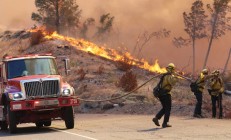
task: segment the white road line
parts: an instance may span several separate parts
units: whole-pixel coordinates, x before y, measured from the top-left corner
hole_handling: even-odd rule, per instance
[[[85,138],[91,140],[99,140],[97,139],[86,136],[75,133],[70,132],[66,131],[59,130],[54,128],[48,128],[56,131],[58,131],[69,134],[74,135]]]

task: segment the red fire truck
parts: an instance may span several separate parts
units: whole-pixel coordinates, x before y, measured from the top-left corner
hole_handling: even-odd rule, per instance
[[[21,123],[35,123],[36,127],[50,126],[52,121],[56,119],[61,119],[65,121],[66,128],[70,129],[74,128],[74,113],[73,106],[79,105],[79,101],[74,95],[75,93],[73,88],[68,83],[64,81],[62,77],[59,73],[57,69],[56,62],[54,57],[50,55],[25,55],[27,56],[13,57],[8,56],[3,59],[0,64],[0,126],[1,130],[5,130],[9,128],[10,133],[14,133],[17,132],[17,125]],[[65,65],[65,71],[68,72],[68,59],[64,59]]]

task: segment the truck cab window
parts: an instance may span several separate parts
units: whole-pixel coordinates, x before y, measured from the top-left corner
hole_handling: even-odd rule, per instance
[[[53,60],[55,59],[47,58],[42,58],[36,59],[38,58],[35,58],[31,59],[27,59],[19,60],[9,61],[8,64],[8,77],[9,79],[19,77],[33,75],[56,75],[58,74],[55,61]]]

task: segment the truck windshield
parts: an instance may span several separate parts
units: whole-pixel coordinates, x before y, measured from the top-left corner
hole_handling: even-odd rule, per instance
[[[25,59],[19,60],[9,61],[7,67],[8,75],[8,79],[25,76],[32,75],[56,75],[58,74],[56,64],[54,60],[55,59],[49,58],[34,58],[32,59]]]

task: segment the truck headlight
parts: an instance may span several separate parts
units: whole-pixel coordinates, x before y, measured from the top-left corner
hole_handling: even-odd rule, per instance
[[[14,94],[13,95],[14,99],[18,99],[23,97],[22,96],[20,93],[16,93]]]
[[[61,92],[62,96],[71,96],[75,94],[74,88],[69,85],[66,85],[61,88]]]
[[[71,92],[70,89],[64,89],[63,91],[63,95],[70,95]]]
[[[14,93],[9,93],[9,98],[12,100],[20,100],[24,99],[23,96],[21,92],[18,92]]]

